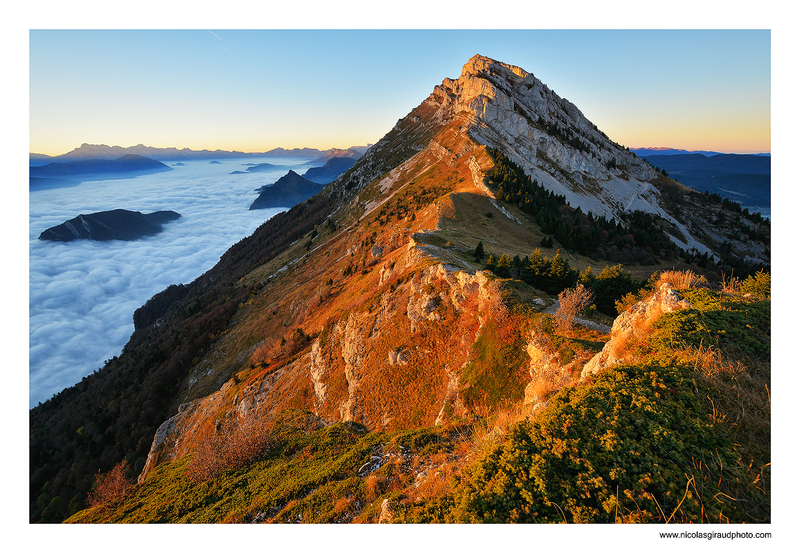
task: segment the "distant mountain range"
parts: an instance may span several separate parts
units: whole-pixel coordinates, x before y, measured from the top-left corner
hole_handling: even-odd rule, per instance
[[[641,157],[653,155],[670,155],[693,154],[701,154],[707,157],[719,155],[726,155],[721,152],[709,151],[689,151],[682,149],[678,149],[666,147],[644,147],[642,148],[629,148],[630,151]],[[742,154],[756,156],[769,157],[771,153],[756,153],[754,154]]]
[[[276,148],[266,152],[248,153],[239,151],[213,150],[192,150],[188,148],[156,148],[140,144],[135,146],[127,147],[85,144],[67,153],[56,156],[34,153],[29,154],[29,162],[31,166],[43,165],[55,161],[72,161],[86,159],[115,159],[128,154],[133,154],[161,161],[176,161],[212,159],[248,158],[269,156],[280,157],[290,157],[319,158],[327,155],[331,152],[339,152],[352,151],[362,155],[370,146],[354,146],[346,150],[333,149],[329,150],[321,150],[313,148],[296,148],[292,149]],[[341,157],[341,153],[337,153],[332,156]]]
[[[352,147],[346,150],[336,149],[335,148],[330,150],[321,156],[313,160],[311,163],[315,165],[322,165],[335,158],[348,158],[354,161],[361,157],[366,149]]]
[[[106,179],[128,178],[141,175],[174,170],[160,161],[133,154],[127,154],[115,159],[87,159],[64,162],[52,162],[45,165],[29,167],[29,185],[30,191],[74,186],[84,181]]]
[[[80,177],[88,177],[99,174],[114,173],[132,173],[147,172],[170,171],[170,167],[159,161],[138,155],[129,154],[113,159],[97,158],[64,162],[53,162],[46,165],[30,167],[30,177],[51,178]]]
[[[771,157],[763,155],[721,154],[709,156],[699,153],[665,154],[640,156],[656,168],[666,170],[670,177],[701,192],[715,193],[748,207],[755,208],[768,208],[771,204]]]
[[[313,167],[308,170],[302,175],[307,179],[320,184],[327,184],[332,182],[342,174],[353,166],[357,160],[357,157],[334,157],[329,159],[322,167]]]

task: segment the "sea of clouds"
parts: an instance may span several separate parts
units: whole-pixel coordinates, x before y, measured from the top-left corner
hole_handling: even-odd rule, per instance
[[[151,297],[171,284],[188,283],[212,267],[230,246],[251,233],[262,223],[283,209],[248,210],[260,186],[272,183],[287,172],[286,168],[266,172],[230,175],[232,171],[244,171],[248,163],[290,164],[301,175],[309,166],[306,160],[265,158],[228,160],[213,165],[208,160],[185,162],[185,166],[174,166],[172,171],[128,179],[86,182],[74,187],[30,192],[30,253],[29,402],[32,407],[102,367],[105,360],[119,354],[133,332],[133,312]],[[38,240],[39,234],[46,229],[78,216],[118,208],[146,213],[170,209],[181,214],[181,218],[165,225],[163,233],[135,241],[107,241],[78,240],[66,243]]]

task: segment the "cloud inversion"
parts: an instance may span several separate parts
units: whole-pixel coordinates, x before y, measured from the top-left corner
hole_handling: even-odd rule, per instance
[[[133,312],[151,297],[171,284],[188,283],[212,267],[232,244],[249,235],[262,223],[282,209],[248,211],[249,206],[257,195],[254,189],[279,179],[286,171],[230,175],[231,170],[243,169],[243,160],[229,160],[217,165],[207,161],[187,162],[173,171],[121,180],[86,182],[76,187],[39,191],[30,193],[30,349],[30,406],[34,406],[103,366],[104,360],[119,354],[133,331]],[[66,243],[39,241],[38,236],[42,231],[76,216],[118,208],[148,213],[160,210],[175,210],[183,217],[165,225],[161,234],[131,242],[116,241],[102,242],[82,240]],[[290,165],[306,160],[287,159],[278,162]],[[302,165],[295,168],[303,172],[307,166]]]

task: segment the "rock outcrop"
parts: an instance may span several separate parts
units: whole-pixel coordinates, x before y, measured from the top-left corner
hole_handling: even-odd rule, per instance
[[[691,307],[689,302],[680,298],[670,284],[664,282],[655,293],[646,300],[637,303],[629,310],[619,315],[615,320],[612,327],[610,339],[599,353],[594,356],[584,367],[581,373],[582,380],[609,366],[633,360],[631,353],[627,350],[626,345],[637,333],[641,332],[662,314]]]
[[[459,396],[459,369],[466,364],[471,346],[484,323],[500,305],[499,290],[483,272],[468,274],[437,263],[421,271],[417,277],[386,291],[378,302],[367,308],[353,310],[317,337],[306,352],[287,364],[242,386],[230,379],[218,392],[182,405],[178,413],[163,423],[157,431],[140,482],[160,463],[178,458],[191,451],[209,418],[243,420],[250,417],[270,416],[287,407],[295,388],[305,383],[313,395],[308,408],[325,421],[356,421],[370,428],[379,428],[396,424],[407,426],[409,417],[419,417],[420,425],[442,424],[451,416],[461,416],[466,412]],[[401,381],[413,386],[421,377],[432,386],[424,396],[406,397],[403,388],[395,388]],[[470,328],[469,334],[453,334],[453,327],[435,324],[444,316],[457,328]],[[405,257],[417,258],[413,245]]]

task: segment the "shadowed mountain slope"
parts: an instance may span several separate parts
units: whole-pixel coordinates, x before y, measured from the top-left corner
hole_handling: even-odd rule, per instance
[[[258,197],[254,200],[249,209],[252,210],[279,207],[290,207],[317,194],[321,190],[322,185],[302,177],[292,170],[274,183],[261,188]]]

